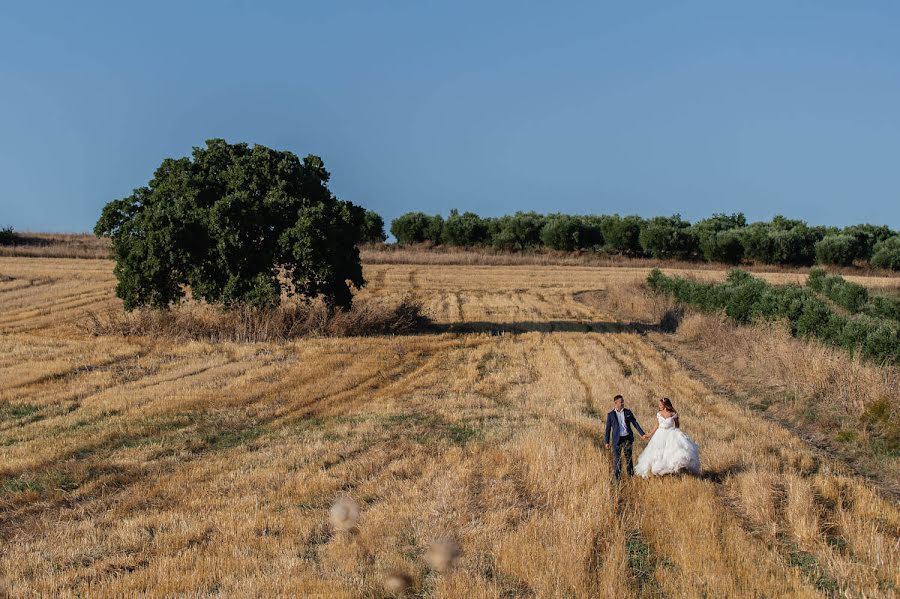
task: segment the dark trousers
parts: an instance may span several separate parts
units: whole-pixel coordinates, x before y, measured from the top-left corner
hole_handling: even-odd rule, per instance
[[[633,476],[634,472],[632,457],[633,436],[626,437],[620,437],[617,446],[613,447],[614,461],[614,474],[617,481],[621,476],[621,458],[624,457],[626,468],[627,476]]]

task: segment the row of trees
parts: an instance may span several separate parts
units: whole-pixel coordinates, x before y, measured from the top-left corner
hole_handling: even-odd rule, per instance
[[[826,344],[843,349],[880,365],[900,363],[900,324],[893,318],[869,316],[865,314],[861,303],[859,312],[850,316],[839,315],[816,291],[824,282],[821,275],[815,275],[806,287],[796,285],[774,286],[741,270],[732,270],[725,283],[708,283],[667,276],[655,268],[647,279],[648,286],[656,292],[667,294],[680,302],[706,312],[724,311],[734,321],[743,324],[759,321],[784,321],[789,325],[792,335],[803,338],[813,337]],[[833,280],[830,285],[841,284]]]
[[[426,243],[470,247],[491,247],[504,250],[517,250],[546,248],[563,251],[598,250],[633,256],[646,256],[664,259],[702,259],[707,261],[736,264],[746,260],[770,264],[802,265],[821,264],[848,265],[856,260],[869,261],[878,267],[900,269],[900,236],[887,226],[863,224],[843,228],[810,226],[803,221],[777,216],[770,221],[748,224],[743,214],[717,214],[692,224],[678,215],[643,218],[638,216],[541,214],[526,212],[494,218],[483,218],[474,213],[452,210],[447,218],[416,212],[404,214],[391,222],[391,232],[400,244]]]

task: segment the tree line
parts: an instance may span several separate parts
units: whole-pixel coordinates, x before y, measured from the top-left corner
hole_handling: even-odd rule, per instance
[[[742,213],[720,214],[692,223],[677,215],[643,218],[639,216],[543,214],[524,212],[498,217],[482,217],[474,213],[452,210],[447,218],[418,212],[405,213],[391,222],[390,230],[400,245],[423,244],[469,247],[489,247],[500,250],[549,249],[563,251],[600,251],[630,256],[664,259],[699,260],[732,264],[750,261],[768,264],[808,266],[816,263],[846,266],[856,261],[866,261],[877,267],[900,270],[900,235],[885,225],[859,224],[843,228],[808,225],[805,221],[776,216],[770,221],[748,223]]]

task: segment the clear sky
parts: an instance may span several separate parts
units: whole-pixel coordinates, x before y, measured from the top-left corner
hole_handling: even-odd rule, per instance
[[[453,207],[492,216],[522,210],[581,213],[680,214],[692,221],[715,212],[743,211],[753,221],[781,214],[831,226],[870,221],[900,229],[900,3],[892,1],[614,2],[410,2],[21,2],[4,5],[0,17],[0,223],[20,230],[79,231],[91,229],[104,203],[145,184],[163,158],[183,156],[212,136],[323,156],[336,194],[392,218],[409,210],[446,213]]]

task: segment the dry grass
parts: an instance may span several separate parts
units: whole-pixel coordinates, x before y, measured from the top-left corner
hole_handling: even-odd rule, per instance
[[[795,339],[779,323],[762,323],[748,327],[735,326],[724,317],[692,313],[683,319],[675,338],[659,338],[671,349],[700,369],[718,384],[733,391],[755,408],[796,427],[818,444],[825,445],[852,458],[860,469],[880,478],[900,496],[900,466],[897,459],[900,448],[900,408],[896,400],[900,393],[900,370],[896,367],[878,367],[849,356],[845,352],[816,343]]]
[[[108,239],[100,239],[93,235],[84,233],[38,233],[24,232],[17,233],[15,243],[10,245],[0,245],[0,256],[13,257],[70,258],[85,259],[110,259],[110,244]]]
[[[186,303],[168,310],[143,309],[128,313],[116,308],[108,310],[101,314],[89,312],[80,327],[83,332],[91,336],[118,335],[129,337],[146,337],[157,340],[253,343],[268,342],[281,342],[302,337],[343,337],[385,335],[408,335],[426,330],[431,324],[418,301],[406,298],[390,305],[369,299],[356,302],[349,311],[331,311],[321,302],[293,302],[270,309],[243,307],[228,310],[203,304]]]
[[[900,585],[900,508],[832,459],[812,450],[788,430],[717,392],[642,335],[628,331],[615,311],[627,305],[638,321],[644,300],[626,290],[647,275],[645,269],[553,268],[366,265],[370,285],[358,299],[391,305],[410,294],[442,325],[489,324],[493,333],[453,333],[235,343],[86,335],[75,325],[88,313],[117,307],[108,261],[0,259],[0,444],[0,585],[12,596],[231,596],[384,597],[390,583],[411,584],[410,594],[440,597],[750,597],[895,596]],[[599,442],[602,418],[619,391],[645,426],[652,421],[657,396],[671,396],[682,417],[682,426],[701,445],[704,475],[612,484],[609,457]],[[429,566],[432,547],[441,539],[454,539],[462,553],[445,573]],[[352,526],[333,525],[331,506],[347,496],[360,508]]]

